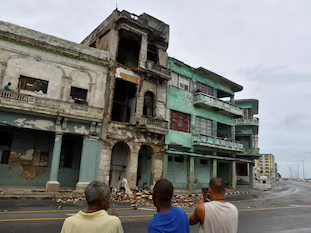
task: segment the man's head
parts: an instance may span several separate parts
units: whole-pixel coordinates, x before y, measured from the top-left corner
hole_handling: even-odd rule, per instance
[[[95,182],[91,182],[87,187],[85,191],[85,197],[88,204],[88,206],[90,206],[96,208],[96,210],[100,210],[105,209],[103,210],[108,210],[110,202],[110,190],[107,184],[103,183],[105,182],[93,181]]]
[[[222,179],[218,177],[215,177],[211,179],[209,185],[209,192],[211,199],[211,200],[220,199],[224,197],[226,190],[225,185]]]
[[[9,81],[8,86],[11,86],[11,82],[10,83]]]
[[[153,200],[154,204],[158,209],[162,207],[165,208],[172,206],[171,205],[171,201],[173,194],[173,187],[172,183],[168,180],[165,179],[161,179],[156,182],[156,183],[153,190]]]

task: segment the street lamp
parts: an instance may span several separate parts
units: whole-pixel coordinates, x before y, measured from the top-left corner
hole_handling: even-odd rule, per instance
[[[299,159],[297,162],[297,179],[299,179]]]
[[[305,177],[304,166],[304,160],[307,158],[305,157],[303,158],[301,158],[303,171],[303,178],[305,181]]]

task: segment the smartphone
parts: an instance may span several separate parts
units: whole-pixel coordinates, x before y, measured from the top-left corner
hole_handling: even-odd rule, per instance
[[[208,188],[202,188],[202,192],[204,200],[204,202],[208,202],[207,198],[208,199],[210,199],[210,196],[208,192]]]

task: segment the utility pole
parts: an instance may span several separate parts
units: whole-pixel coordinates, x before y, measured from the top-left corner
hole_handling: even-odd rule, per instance
[[[303,178],[305,181],[305,177],[304,166],[304,160],[307,158],[305,157],[300,159],[302,160],[302,162],[303,174]]]
[[[299,179],[299,161],[297,161],[297,179]]]

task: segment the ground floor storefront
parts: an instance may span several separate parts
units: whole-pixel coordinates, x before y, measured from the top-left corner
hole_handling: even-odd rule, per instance
[[[57,118],[50,118],[43,116],[37,116],[14,112],[6,112],[2,111],[0,117],[0,185],[25,186],[46,186],[46,191],[58,191],[60,187],[75,188],[85,187],[85,185],[97,178],[99,154],[99,137],[90,135],[91,127],[91,123],[85,122],[78,122],[71,119]]]

